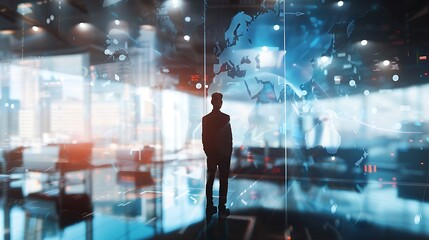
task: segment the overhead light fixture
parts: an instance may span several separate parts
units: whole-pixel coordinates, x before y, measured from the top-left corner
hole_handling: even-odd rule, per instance
[[[181,2],[180,0],[171,0],[171,3],[173,8],[178,8],[179,6],[180,8]]]
[[[155,27],[154,26],[145,24],[146,25],[142,25],[141,28],[142,29],[148,31],[154,31],[155,29]]]
[[[383,63],[384,66],[386,66],[390,65],[390,61],[388,60],[384,60]]]
[[[368,43],[368,41],[364,39],[365,40],[361,40],[360,44],[363,46],[366,46]]]
[[[0,30],[0,34],[5,35],[10,35],[14,33],[15,31],[16,30],[8,29],[2,29],[4,30]]]
[[[33,26],[32,29],[33,31],[37,32],[39,29],[39,27],[37,26]]]
[[[81,30],[88,30],[90,28],[90,24],[88,23],[82,22],[78,24],[78,28]]]
[[[392,76],[392,80],[396,82],[397,81],[399,80],[399,75],[396,74]]]
[[[31,8],[33,5],[30,3],[20,3],[17,7],[17,12],[21,14],[21,15],[25,15],[33,12]]]
[[[342,1],[338,1],[337,4],[340,8],[341,7],[344,5],[344,2]]]

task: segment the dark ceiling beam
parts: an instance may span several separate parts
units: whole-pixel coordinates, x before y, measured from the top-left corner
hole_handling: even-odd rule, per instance
[[[53,36],[60,41],[67,44],[71,44],[70,43],[66,36],[63,34],[50,28],[45,24],[39,21],[21,14],[16,11],[16,9],[11,9],[7,6],[0,4],[0,9],[7,9],[5,10],[0,11],[0,15],[9,20],[15,23],[16,25],[21,21],[33,26],[37,26],[42,28]]]
[[[83,1],[79,0],[69,0],[68,3],[71,6],[77,9],[81,12],[85,14],[88,14],[88,10],[85,7],[85,3],[84,5]]]
[[[15,23],[15,19],[8,13],[10,12],[9,7],[4,5],[0,4],[0,16],[6,19],[12,23]]]

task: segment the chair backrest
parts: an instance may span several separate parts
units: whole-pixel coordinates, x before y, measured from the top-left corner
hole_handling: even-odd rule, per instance
[[[79,143],[73,144],[69,143],[67,144],[57,144],[60,148],[60,158],[70,163],[77,163],[88,162],[91,160],[92,156],[92,151],[93,143]]]
[[[55,168],[59,158],[60,149],[59,146],[42,146],[38,147],[31,147],[23,149],[22,154],[23,164],[22,162],[22,167],[28,169],[37,171],[40,170],[42,171],[51,168]]]
[[[146,146],[142,149],[118,149],[116,152],[116,158],[118,162],[125,165],[129,164],[138,163],[151,164],[155,149],[152,147]]]

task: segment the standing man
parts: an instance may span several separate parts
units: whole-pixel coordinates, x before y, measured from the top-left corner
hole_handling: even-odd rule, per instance
[[[217,209],[213,204],[213,184],[217,169],[219,167],[219,179],[220,183],[219,202],[218,206],[219,208],[219,216],[224,217],[228,216],[230,214],[230,210],[226,208],[228,185],[228,180],[232,150],[232,134],[230,122],[230,116],[220,111],[223,103],[222,99],[223,95],[217,92],[212,94],[211,104],[213,105],[213,111],[202,118],[202,136],[203,148],[207,158],[207,171],[206,194],[207,203],[206,208],[206,214],[209,216],[216,213]]]

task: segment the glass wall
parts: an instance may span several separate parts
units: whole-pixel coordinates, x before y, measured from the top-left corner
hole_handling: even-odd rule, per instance
[[[292,151],[288,159],[288,223],[297,227],[291,231],[291,236],[299,236],[304,233],[308,236],[313,236],[320,230],[323,237],[334,236],[345,239],[355,239],[353,232],[364,238],[374,238],[391,239],[403,234],[418,238],[427,236],[426,226],[427,222],[423,220],[427,207],[426,189],[427,185],[426,151],[428,142],[427,131],[426,97],[423,93],[427,87],[427,45],[422,34],[428,32],[423,23],[428,17],[417,8],[427,9],[427,4],[422,1],[410,2],[398,1],[285,1],[286,17],[285,31],[286,37],[286,79],[297,79],[302,96],[295,96],[290,99],[294,110],[294,118],[297,123],[289,148],[299,148]],[[300,217],[317,219],[320,224],[312,225],[313,221],[298,220]]]
[[[135,148],[150,145],[168,154],[183,150],[201,155],[201,117],[211,110],[210,95],[217,90],[225,95],[224,111],[231,115],[234,135],[234,146],[239,147],[284,147],[288,125],[285,120],[285,85],[292,92],[300,86],[285,79],[284,2],[245,3],[232,7],[228,4],[216,1],[203,3],[180,1],[157,1],[145,3],[133,3],[125,1],[104,1],[102,5],[59,1],[49,2],[24,3],[4,7],[8,11],[17,10],[20,17],[14,28],[3,30],[1,36],[5,46],[1,65],[4,73],[2,77],[2,135],[0,140],[3,148],[9,149],[21,146],[43,145],[57,143],[94,142],[102,154],[104,148],[108,147],[111,156],[115,150],[122,147]],[[133,6],[135,10],[129,14],[123,12]],[[225,15],[222,19],[216,19],[219,14]],[[267,30],[263,37],[258,33]]]
[[[363,225],[377,226],[386,231],[393,229],[424,236],[429,234],[425,214],[428,210],[426,191],[428,176],[427,170],[428,142],[428,66],[427,11],[429,7],[425,1],[350,1],[216,0],[194,1],[167,0],[139,1],[109,0],[99,1],[54,0],[50,1],[10,1],[0,4],[0,148],[4,152],[20,147],[39,147],[61,143],[93,143],[93,163],[113,163],[123,151],[132,153],[148,147],[154,150],[153,162],[172,162],[193,159],[205,160],[201,142],[201,118],[211,110],[211,93],[220,92],[225,96],[222,111],[230,115],[234,141],[231,175],[242,176],[247,180],[262,179],[265,190],[255,191],[254,197],[261,200],[264,209],[277,210],[285,216],[285,233],[293,236],[312,224],[300,220],[299,214],[320,217],[326,224],[321,226],[347,239],[348,233],[339,227],[343,223],[357,231]],[[156,186],[169,190],[172,182],[178,184],[181,180],[158,169],[151,169],[167,180]],[[156,211],[162,211],[176,204],[166,194]],[[166,231],[173,231],[180,227],[167,217],[163,221]],[[236,205],[236,209],[250,209],[248,202]],[[182,182],[200,188],[204,187],[202,182]],[[185,220],[190,224],[202,215],[196,214]],[[184,190],[178,185],[170,191]],[[241,202],[239,196],[232,195],[236,202]],[[198,177],[204,178],[204,169]]]
[[[178,3],[169,1],[141,3],[129,3],[125,1],[105,1],[101,3],[87,4],[76,1],[31,2],[4,5],[4,11],[17,11],[19,15],[14,29],[3,26],[1,34],[3,45],[1,66],[2,70],[1,91],[2,106],[0,143],[6,150],[23,145],[44,145],[54,143],[95,142],[97,146],[115,148],[122,146],[134,147],[152,145],[166,152],[173,152],[187,148],[200,142],[199,122],[204,110],[205,74],[203,47],[204,35],[203,4]],[[135,12],[127,14],[128,9],[135,7]]]

